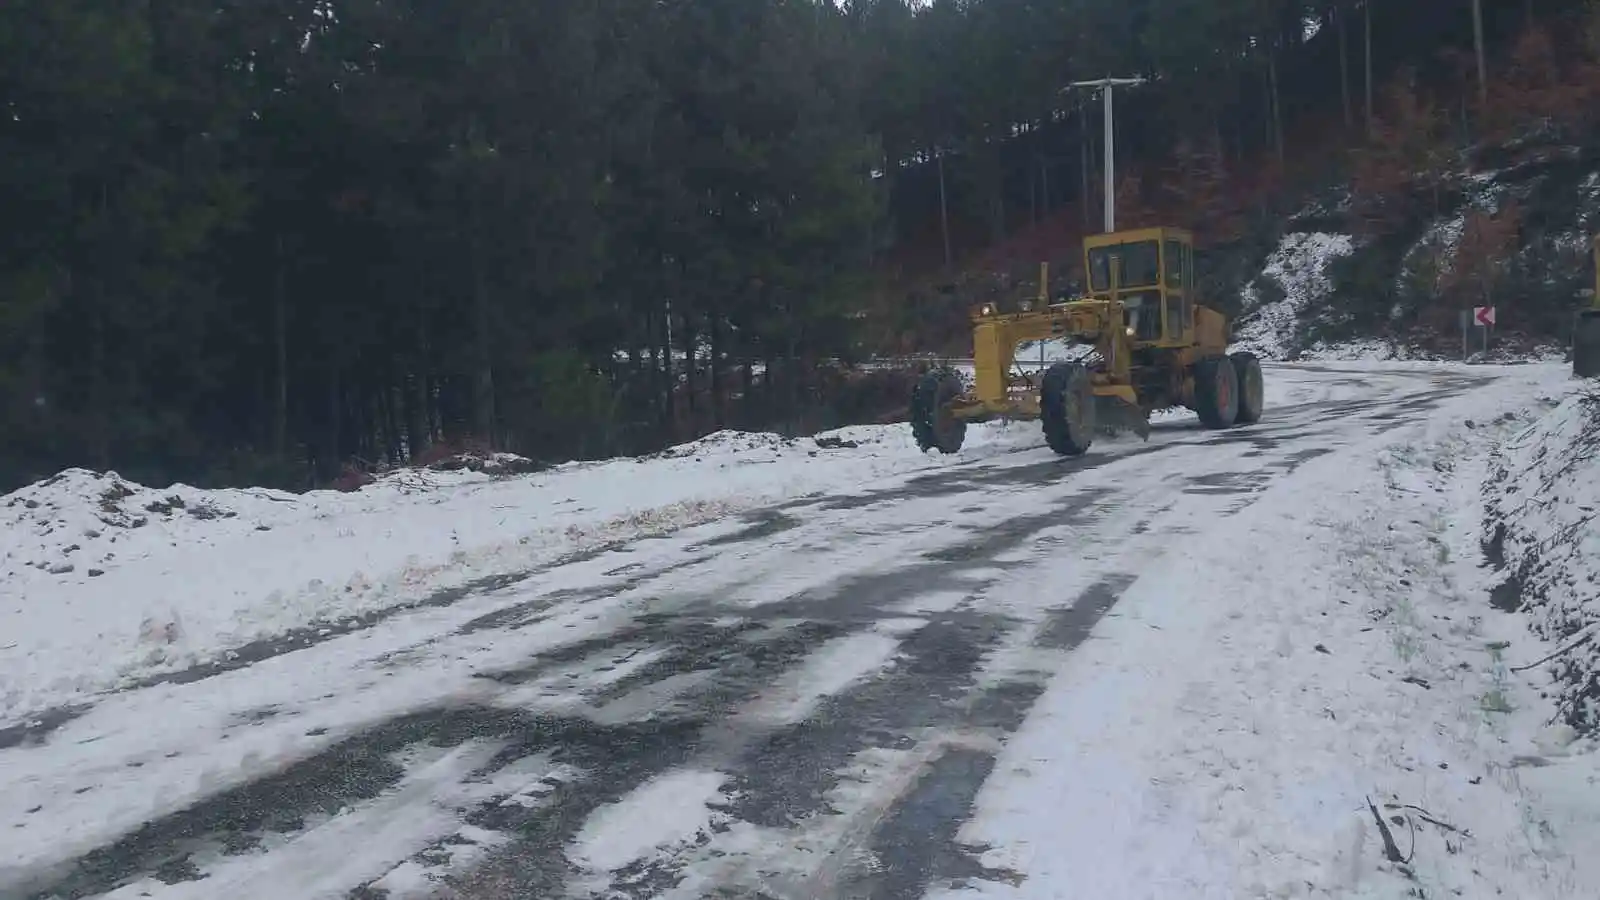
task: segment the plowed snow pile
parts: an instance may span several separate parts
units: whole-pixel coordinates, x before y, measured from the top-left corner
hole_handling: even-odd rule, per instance
[[[158,490],[109,474],[74,469],[0,497],[0,728],[37,710],[122,683],[222,659],[241,646],[303,628],[405,608],[484,577],[535,569],[574,552],[708,521],[756,505],[870,481],[892,473],[958,463],[1043,442],[1036,427],[991,425],[970,429],[963,453],[948,457],[919,454],[905,425],[858,427],[802,440],[726,431],[651,457],[565,465],[534,474],[508,475],[526,467],[513,457],[496,457],[478,465],[397,471],[353,493],[322,491],[299,495],[260,489],[208,491],[180,485]]]
[[[1600,631],[1600,387],[1591,387],[1567,397],[1498,452],[1488,483],[1489,556],[1502,558],[1508,578],[1496,591],[1497,604],[1508,609],[1524,608],[1535,633],[1567,649],[1542,666],[1556,681],[1562,720],[1588,732],[1600,727],[1600,641],[1593,640]]]

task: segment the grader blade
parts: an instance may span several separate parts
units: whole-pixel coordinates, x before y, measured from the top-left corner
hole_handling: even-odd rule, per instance
[[[1129,430],[1147,442],[1151,431],[1148,416],[1145,411],[1122,398],[1109,396],[1096,396],[1095,401],[1095,418],[1098,431],[1110,436],[1116,436]]]

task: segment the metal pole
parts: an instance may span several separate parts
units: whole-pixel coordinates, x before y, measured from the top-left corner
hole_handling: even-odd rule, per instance
[[[1481,9],[1481,0],[1471,0],[1472,10],[1480,103],[1486,107],[1488,100],[1483,20]]]
[[[1109,82],[1103,87],[1104,120],[1104,232],[1110,233],[1115,231],[1115,208],[1114,197],[1115,187],[1114,120],[1113,85]]]
[[[1104,115],[1104,157],[1103,163],[1104,183],[1104,228],[1107,233],[1115,231],[1115,213],[1114,106],[1112,92],[1115,86],[1135,86],[1145,84],[1147,79],[1141,77],[1121,78],[1107,77],[1099,80],[1073,82],[1069,88],[1099,88],[1102,92]]]

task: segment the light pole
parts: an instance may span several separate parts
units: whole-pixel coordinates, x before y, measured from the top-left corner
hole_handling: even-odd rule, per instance
[[[1072,82],[1069,88],[1099,88],[1102,93],[1104,112],[1104,158],[1103,162],[1104,182],[1104,229],[1107,234],[1115,231],[1114,122],[1113,88],[1120,86],[1137,86],[1148,82],[1144,77],[1118,78],[1107,77],[1102,79]]]

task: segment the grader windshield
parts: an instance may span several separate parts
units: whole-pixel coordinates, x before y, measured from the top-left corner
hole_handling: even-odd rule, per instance
[[[1169,228],[1155,228],[1093,236],[1085,239],[1086,266],[1090,293],[1098,298],[1119,300],[1124,307],[1125,325],[1136,343],[1166,343],[1188,340],[1191,318],[1193,271],[1192,237],[1184,230]]]

